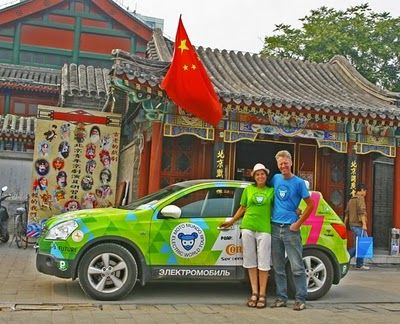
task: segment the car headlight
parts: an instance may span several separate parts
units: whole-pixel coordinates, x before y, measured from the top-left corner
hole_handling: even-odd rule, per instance
[[[50,229],[45,238],[51,240],[66,240],[69,236],[78,226],[77,222],[74,220],[69,220],[71,221],[64,222],[57,225],[51,228]]]

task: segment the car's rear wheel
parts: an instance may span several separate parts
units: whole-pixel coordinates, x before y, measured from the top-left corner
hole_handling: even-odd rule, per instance
[[[78,272],[79,281],[82,288],[86,294],[95,299],[102,300],[117,300],[123,298],[132,291],[137,279],[137,264],[133,256],[126,248],[114,243],[103,243],[92,248],[83,255],[79,265]]]
[[[314,249],[308,249],[303,251],[303,260],[305,268],[307,284],[307,300],[316,300],[322,297],[328,292],[332,285],[334,273],[333,267],[331,262],[328,256],[324,252]],[[290,272],[290,266],[289,269],[289,287],[290,295],[294,295],[295,288],[292,276]]]

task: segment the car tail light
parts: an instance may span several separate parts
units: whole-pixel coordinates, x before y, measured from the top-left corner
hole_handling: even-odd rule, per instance
[[[342,239],[347,239],[347,230],[345,225],[343,224],[336,223],[332,223],[331,225],[336,231]]]

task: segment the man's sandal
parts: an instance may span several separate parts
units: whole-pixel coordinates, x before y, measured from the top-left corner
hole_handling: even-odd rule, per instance
[[[266,296],[264,295],[260,295],[256,304],[256,308],[265,308],[266,306]]]
[[[248,298],[247,305],[249,307],[253,307],[254,309],[257,305],[258,295],[257,293],[252,293],[252,294],[249,299]]]

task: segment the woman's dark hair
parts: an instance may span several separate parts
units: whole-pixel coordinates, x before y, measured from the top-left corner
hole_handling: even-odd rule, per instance
[[[255,171],[252,178],[251,178],[253,183],[256,184],[255,176],[256,172]],[[265,170],[261,169],[256,171],[262,171],[265,173],[267,180],[268,178],[269,172],[268,174]]]

